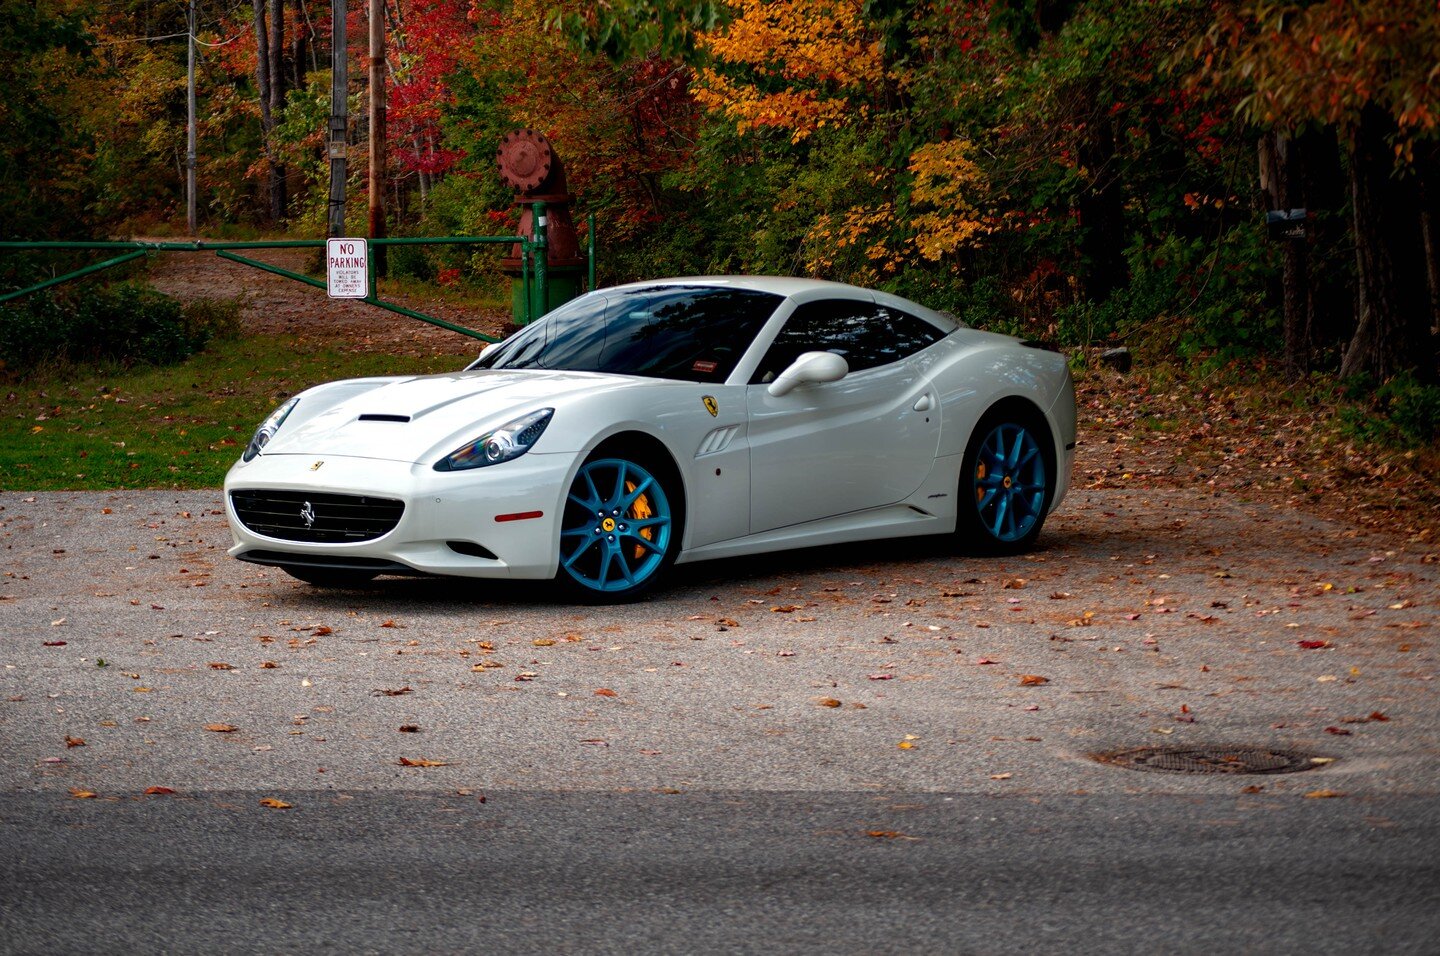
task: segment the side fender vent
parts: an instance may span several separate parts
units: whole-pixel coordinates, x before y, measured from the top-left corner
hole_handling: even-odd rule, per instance
[[[411,416],[407,415],[372,413],[366,413],[359,416],[358,421],[386,422],[405,423],[411,421]]]

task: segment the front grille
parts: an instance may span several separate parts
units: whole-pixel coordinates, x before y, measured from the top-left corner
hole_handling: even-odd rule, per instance
[[[238,490],[231,493],[231,503],[237,517],[245,527],[256,534],[283,540],[321,543],[369,541],[380,537],[395,529],[404,511],[404,503],[398,500],[378,497],[292,491]]]

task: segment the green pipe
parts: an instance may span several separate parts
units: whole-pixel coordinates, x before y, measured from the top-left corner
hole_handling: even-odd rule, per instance
[[[256,268],[263,271],[298,281],[319,289],[327,289],[327,283],[265,262],[244,257],[225,251],[216,251],[217,257],[232,261]]]
[[[545,203],[537,201],[532,204],[532,218],[535,247],[535,268],[538,302],[538,317],[542,317],[549,312],[548,289],[548,226]]]
[[[529,266],[532,254],[532,247],[529,240],[521,239],[521,288],[525,303],[525,325],[530,324],[533,320],[533,296],[531,285]]]
[[[418,320],[489,343],[493,343],[501,340],[477,331],[417,312],[379,298],[375,296],[371,296],[364,299],[351,301],[362,301],[368,304],[408,317]]]
[[[210,242],[204,241],[185,242],[99,241],[0,241],[0,249],[33,250],[88,250],[121,249],[153,251],[178,251],[187,252],[258,249],[324,248],[327,239],[309,240]],[[520,236],[485,236],[481,237],[411,237],[367,240],[373,245],[382,246],[400,245],[483,244],[510,244],[521,240]]]
[[[145,251],[136,251],[124,255],[100,262],[42,282],[24,289],[0,295],[0,303],[7,302],[20,297],[115,266],[146,256]]]
[[[373,289],[374,277],[372,272],[370,279],[372,290],[370,296],[357,300],[380,308],[488,342],[499,341],[494,338],[464,327],[414,311],[379,298]],[[222,251],[215,254],[220,257],[301,282],[320,289],[327,289],[327,283],[266,263]]]

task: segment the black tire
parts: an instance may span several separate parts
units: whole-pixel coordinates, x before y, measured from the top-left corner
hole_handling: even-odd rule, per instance
[[[554,581],[569,599],[586,604],[611,604],[632,601],[655,588],[668,572],[679,552],[683,530],[684,502],[679,479],[667,462],[637,449],[614,447],[598,449],[580,467],[562,512],[560,526],[560,561]]]
[[[291,576],[315,587],[341,589],[363,588],[376,577],[377,572],[352,569],[291,566],[287,566],[282,569]]]
[[[1053,437],[1042,415],[1030,405],[1009,401],[992,409],[983,416],[973,432],[962,460],[959,480],[956,533],[960,547],[973,553],[991,555],[1019,554],[1031,550],[1040,533],[1054,496],[1057,471]]]

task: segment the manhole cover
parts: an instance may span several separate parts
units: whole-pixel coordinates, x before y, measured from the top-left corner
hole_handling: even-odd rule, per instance
[[[1149,747],[1105,753],[1094,755],[1100,761],[1135,770],[1171,773],[1204,774],[1274,774],[1306,771],[1328,763],[1331,759],[1297,751],[1248,746],[1236,747]]]

